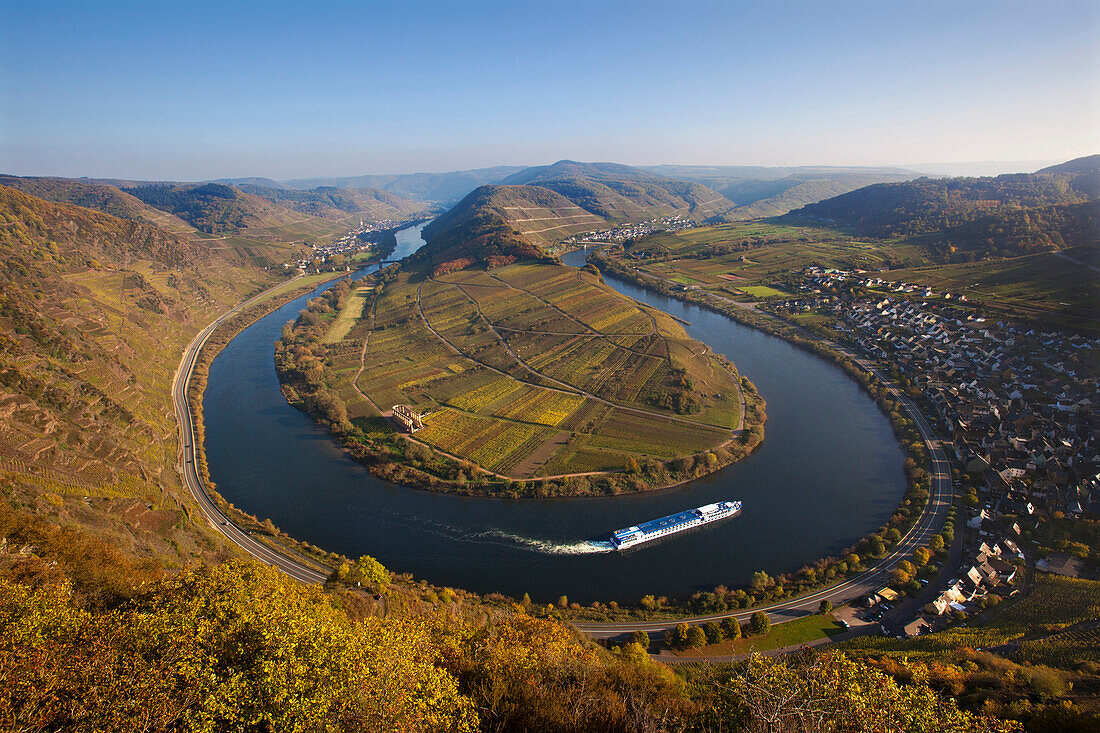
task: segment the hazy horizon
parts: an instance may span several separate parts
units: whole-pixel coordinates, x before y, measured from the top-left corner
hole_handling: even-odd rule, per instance
[[[370,6],[336,2],[303,11],[292,3],[152,5],[143,3],[3,5],[0,19],[0,169],[13,174],[157,180],[203,180],[250,176],[286,179],[461,170],[504,165],[544,164],[564,158],[650,165],[891,166],[939,172],[937,166],[1067,160],[1100,151],[1099,10],[1094,3],[1070,1],[1046,8],[1027,2],[926,3],[912,8],[855,1],[835,8],[797,1],[768,4],[700,2],[676,9],[661,3],[558,4],[551,11],[542,6],[494,1],[471,9],[436,1]]]

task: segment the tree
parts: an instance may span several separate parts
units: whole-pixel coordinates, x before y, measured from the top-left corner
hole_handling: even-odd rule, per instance
[[[634,643],[639,645],[644,650],[649,648],[651,641],[649,636],[645,631],[637,630],[631,634],[630,643]]]
[[[736,618],[732,617],[728,617],[722,620],[721,625],[725,637],[729,639],[738,639],[742,637],[742,632],[740,624]]]
[[[930,539],[929,546],[933,553],[939,553],[943,551],[945,547],[944,538],[939,535],[935,535]]]
[[[681,622],[666,632],[665,641],[668,646],[675,649],[679,649],[686,648],[688,644],[688,638],[689,628],[688,624]]]
[[[643,608],[647,610],[653,610],[657,608],[658,602],[652,594],[647,594],[640,599],[639,604]]]
[[[703,629],[697,626],[692,626],[688,629],[686,646],[689,648],[701,648],[707,644],[707,639],[706,634]]]
[[[562,609],[568,608],[568,600],[567,596],[563,594],[559,598],[557,602],[557,606]]]
[[[768,632],[770,625],[770,621],[766,613],[760,611],[753,613],[750,619],[750,630],[755,635],[762,635]]]
[[[750,585],[754,592],[758,592],[763,590],[770,586],[774,585],[774,582],[768,574],[765,571],[762,570],[752,573]]]
[[[352,576],[357,581],[381,591],[386,589],[390,585],[391,579],[389,571],[379,562],[374,558],[368,555],[364,555],[359,558],[355,565]]]
[[[707,623],[703,626],[703,630],[706,636],[706,640],[708,644],[716,644],[720,643],[724,640],[725,636],[720,624],[712,621]]]
[[[824,599],[819,603],[818,614],[824,615],[832,611],[833,607],[832,603],[828,599]]]
[[[707,706],[715,720],[710,729],[765,733],[796,731],[803,733],[831,733],[835,731],[905,731],[909,733],[1001,733],[1023,730],[1018,723],[975,716],[958,709],[955,699],[942,697],[925,683],[900,685],[891,677],[873,668],[849,659],[841,654],[822,654],[806,651],[781,657],[764,657],[755,653],[745,665],[719,674],[713,687],[714,696]]]
[[[928,548],[924,547],[918,547],[913,553],[914,560],[918,566],[924,566],[930,561],[932,554]]]

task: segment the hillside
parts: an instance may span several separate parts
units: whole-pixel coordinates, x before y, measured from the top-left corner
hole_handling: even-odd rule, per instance
[[[697,182],[713,189],[737,205],[726,218],[733,219],[745,219],[780,215],[792,210],[875,183],[908,180],[921,176],[917,172],[894,168],[837,167],[829,166],[769,167],[755,166],[696,166],[662,165],[641,168],[652,173]]]
[[[454,207],[438,217],[424,228],[422,235],[428,243],[413,257],[417,261],[427,261],[435,265],[463,260],[484,265],[541,257],[546,254],[536,243],[536,238],[558,232],[564,237],[570,233],[597,226],[603,222],[552,191],[532,186],[483,186],[472,192]],[[525,223],[532,235],[525,236],[520,229]],[[549,223],[545,232],[537,231]]]
[[[217,234],[266,226],[273,219],[283,213],[274,203],[258,196],[247,194],[233,187],[220,184],[190,184],[152,183],[126,188],[127,193],[154,207],[178,216],[202,232]]]
[[[789,220],[819,222],[850,228],[861,234],[880,237],[907,236],[945,230],[984,217],[1016,210],[1065,204],[1080,204],[1100,195],[1100,158],[1092,156],[1031,174],[1014,174],[981,178],[920,179],[898,183],[874,184],[791,212]]]
[[[392,219],[399,220],[426,212],[429,207],[426,203],[396,194],[371,188],[351,188],[319,187],[306,191],[250,184],[240,184],[237,188],[244,193],[254,195],[301,213],[330,220],[343,220],[354,214],[370,220]]]
[[[271,279],[226,251],[211,251],[201,244],[143,224],[80,207],[48,202],[0,185],[0,415],[0,474],[15,487],[10,495],[33,508],[57,515],[63,522],[95,527],[121,546],[167,555],[207,552],[213,546],[197,547],[194,530],[180,527],[186,506],[181,503],[175,465],[177,437],[169,393],[171,378],[184,344],[210,319]]]
[[[111,184],[84,180],[48,177],[32,177],[0,176],[0,185],[8,186],[45,200],[90,208],[121,218],[134,220],[154,225],[177,234],[184,235],[195,232],[193,227],[177,217],[152,206]]]
[[[700,222],[720,217],[734,208],[734,204],[720,194],[698,183],[667,178],[628,166],[610,163],[585,163],[563,160],[551,165],[528,168],[504,179],[502,185],[535,185],[555,191],[587,211],[615,224],[641,221],[672,215],[678,215]]]

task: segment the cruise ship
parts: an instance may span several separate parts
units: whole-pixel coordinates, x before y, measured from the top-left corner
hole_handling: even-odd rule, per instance
[[[645,522],[639,525],[617,530],[611,534],[611,542],[615,549],[623,550],[650,541],[722,519],[734,516],[740,512],[742,507],[742,501],[721,501]]]

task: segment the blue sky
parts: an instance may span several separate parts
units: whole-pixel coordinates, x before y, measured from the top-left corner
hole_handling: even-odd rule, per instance
[[[861,165],[1066,159],[1100,151],[1100,5],[1094,2],[701,2],[330,2],[317,7],[280,2],[82,3],[0,2],[0,171],[11,173],[190,180],[252,175],[278,178],[446,170],[506,164],[537,164],[565,158],[644,164]]]

